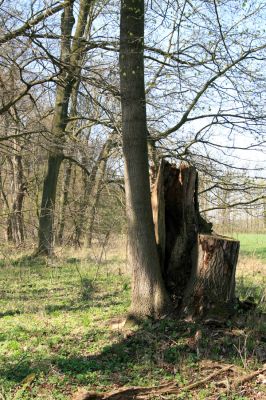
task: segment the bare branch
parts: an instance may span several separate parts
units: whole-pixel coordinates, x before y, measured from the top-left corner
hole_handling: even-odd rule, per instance
[[[42,21],[50,16],[55,14],[63,9],[68,5],[71,0],[66,0],[53,7],[47,8],[41,12],[39,12],[37,16],[31,18],[27,21],[19,28],[11,32],[6,33],[4,36],[0,37],[0,44],[3,44],[7,42],[12,39],[25,34],[25,32],[35,26]]]

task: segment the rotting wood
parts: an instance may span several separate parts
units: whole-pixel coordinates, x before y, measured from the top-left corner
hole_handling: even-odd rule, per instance
[[[184,312],[193,318],[193,315],[202,316],[206,315],[216,317],[226,317],[234,312],[235,296],[235,275],[239,249],[239,242],[232,239],[216,235],[205,235],[199,234],[197,242],[197,255],[191,275],[190,281],[187,287],[183,302]]]
[[[234,312],[235,296],[235,274],[239,248],[239,242],[233,239],[216,235],[212,231],[212,225],[203,219],[199,212],[198,191],[198,174],[196,168],[186,163],[181,163],[179,167],[162,160],[157,176],[152,185],[151,196],[155,234],[160,260],[163,279],[174,306],[177,314],[183,314],[186,318],[195,319],[215,316],[225,319]]]

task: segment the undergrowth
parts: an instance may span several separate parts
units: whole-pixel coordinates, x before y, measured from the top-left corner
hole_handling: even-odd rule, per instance
[[[90,390],[103,391],[122,386],[151,386],[174,380],[181,387],[192,381],[195,381],[218,365],[233,364],[238,371],[247,371],[260,368],[266,360],[265,343],[266,338],[265,325],[263,318],[264,304],[260,302],[259,312],[253,312],[248,315],[240,313],[235,321],[228,321],[225,327],[201,325],[167,319],[155,322],[148,321],[140,326],[127,330],[121,329],[120,318],[126,314],[130,300],[130,278],[124,271],[124,261],[121,257],[113,256],[108,260],[99,264],[87,257],[79,259],[77,255],[53,260],[35,259],[26,256],[6,259],[1,261],[0,294],[0,398],[8,400],[46,399],[67,400],[81,387]],[[240,298],[253,296],[257,300],[262,297],[261,280],[253,279],[252,275],[240,274],[237,286]],[[207,399],[211,397],[217,388],[210,382],[191,394],[181,392],[179,398]],[[225,398],[238,400],[249,398],[256,392],[266,397],[262,384],[258,381],[244,391],[232,393]],[[200,342],[195,343],[195,336],[198,331],[202,332]]]

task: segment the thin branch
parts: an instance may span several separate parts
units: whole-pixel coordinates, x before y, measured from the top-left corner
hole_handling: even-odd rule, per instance
[[[209,208],[202,210],[202,212],[206,212],[215,210],[224,209],[234,208],[235,207],[249,205],[254,203],[260,200],[264,200],[266,199],[266,195],[262,195],[262,196],[257,197],[251,200],[244,202],[240,202],[229,204],[222,206],[222,205],[220,206]]]
[[[206,82],[202,89],[198,92],[186,111],[181,118],[177,124],[158,135],[155,139],[166,137],[172,133],[178,130],[184,123],[188,121],[188,117],[189,115],[197,104],[202,96],[215,81],[219,78],[225,75],[231,69],[242,61],[246,59],[250,55],[263,49],[266,48],[266,43],[264,45],[251,49],[245,52],[234,61],[225,67]]]
[[[0,44],[3,44],[7,42],[12,39],[25,34],[25,32],[35,26],[42,21],[50,16],[55,14],[63,9],[68,5],[71,0],[66,0],[60,3],[60,4],[53,7],[47,8],[45,10],[35,17],[31,18],[27,21],[19,28],[11,32],[5,34],[4,36],[0,37]]]

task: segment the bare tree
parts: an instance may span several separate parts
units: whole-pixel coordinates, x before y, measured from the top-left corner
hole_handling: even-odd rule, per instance
[[[39,232],[39,241],[37,254],[51,255],[53,248],[54,233],[53,230],[54,210],[56,198],[56,191],[59,171],[61,163],[64,157],[63,152],[63,148],[68,120],[68,111],[71,95],[80,74],[80,64],[84,51],[84,44],[83,40],[86,30],[87,22],[92,1],[84,0],[80,2],[80,6],[78,19],[73,40],[71,38],[72,30],[75,22],[73,12],[74,1],[70,1],[68,6],[65,7],[61,20],[61,50],[60,61],[62,69],[57,86],[54,112],[52,126],[52,130],[53,142],[51,146],[48,161],[48,168],[44,183],[41,206]]]
[[[143,39],[144,35],[144,0],[124,0],[121,4],[120,57],[121,100],[122,112],[123,151],[125,166],[125,180],[128,229],[128,255],[133,274],[132,283],[132,306],[131,311],[134,316],[141,316],[145,315],[158,316],[165,312],[168,302],[168,298],[161,275],[159,259],[156,246],[152,215],[150,193],[147,142],[146,108],[144,79]]]

